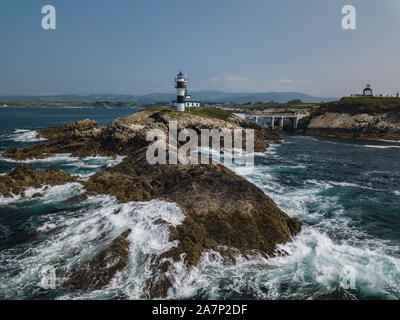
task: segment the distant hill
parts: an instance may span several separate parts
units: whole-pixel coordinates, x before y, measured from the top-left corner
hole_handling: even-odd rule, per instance
[[[217,91],[201,91],[197,92],[193,92],[192,96],[199,99],[203,101],[214,102],[227,102],[238,103],[240,104],[250,102],[254,103],[259,102],[268,102],[272,101],[282,103],[292,100],[299,99],[306,103],[319,103],[323,101],[331,101],[336,99],[328,98],[316,97],[301,93],[295,92],[277,92],[255,93],[233,93]]]
[[[0,96],[0,101],[19,102],[85,102],[92,103],[98,101],[141,103],[166,103],[176,98],[176,94],[172,93],[150,93],[152,94],[140,95],[103,94],[93,94],[84,96],[80,95],[65,95],[43,96]],[[216,103],[234,103],[241,104],[249,102],[255,103],[258,102],[268,102],[272,101],[281,103],[296,99],[299,99],[306,103],[317,103],[337,100],[333,98],[328,98],[316,97],[296,92],[277,92],[255,93],[236,93],[217,91],[199,91],[197,92],[191,92],[193,98],[199,99],[203,102]]]

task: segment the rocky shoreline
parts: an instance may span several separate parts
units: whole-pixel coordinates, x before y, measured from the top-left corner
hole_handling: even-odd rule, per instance
[[[25,196],[25,192],[30,188],[34,188],[38,189],[44,186],[48,187],[58,185],[63,185],[67,183],[77,181],[77,178],[63,172],[56,168],[43,171],[38,171],[33,168],[32,165],[24,164],[14,169],[6,175],[0,177],[0,195],[9,198],[18,195]],[[33,195],[33,197],[40,197],[44,194],[38,192]]]
[[[168,108],[156,108],[142,111],[127,117],[118,119],[106,127],[99,127],[93,120],[85,120],[63,126],[40,130],[38,135],[49,140],[19,150],[15,148],[3,153],[3,157],[19,160],[34,158],[44,159],[59,153],[68,153],[75,157],[102,156],[126,156],[120,164],[101,171],[84,181],[55,169],[39,171],[30,166],[23,165],[5,176],[0,176],[0,193],[5,197],[23,193],[26,188],[44,185],[63,184],[73,181],[83,184],[86,194],[71,201],[80,201],[84,197],[102,194],[114,195],[119,202],[159,200],[176,203],[185,215],[184,222],[176,227],[169,226],[170,241],[177,240],[179,244],[160,256],[151,257],[153,268],[151,276],[142,295],[149,298],[166,297],[173,282],[169,272],[173,261],[183,261],[187,268],[195,267],[204,252],[212,250],[220,253],[228,263],[235,263],[235,255],[240,254],[245,256],[262,255],[268,258],[281,253],[275,247],[288,241],[301,230],[301,222],[295,218],[291,218],[279,209],[273,201],[261,190],[221,164],[181,165],[149,164],[146,159],[146,151],[150,144],[146,139],[146,132],[151,129],[168,130],[167,124],[171,119],[178,122],[178,131],[188,128],[199,132],[203,129],[242,129],[251,128],[255,130],[255,152],[264,152],[268,147],[266,140],[279,142],[280,138],[275,132],[248,122],[225,112],[213,113],[209,110],[204,110],[200,113],[177,113]],[[87,261],[82,262],[69,272],[65,286],[82,290],[94,290],[107,285],[118,272],[126,268],[129,252],[128,229],[107,247]],[[156,222],[167,224],[164,220]]]
[[[376,97],[364,98],[344,98],[338,101],[325,104],[308,118],[300,119],[298,133],[321,136],[374,140],[387,140],[400,141],[400,99],[394,98],[384,98]]]
[[[348,114],[336,113],[328,113],[323,115],[312,118],[308,123],[303,124],[303,128],[297,131],[299,133],[318,136],[337,137],[356,139],[375,140],[385,140],[400,141],[400,118],[395,118],[388,114],[378,115],[370,116],[372,115],[362,114],[353,116]]]

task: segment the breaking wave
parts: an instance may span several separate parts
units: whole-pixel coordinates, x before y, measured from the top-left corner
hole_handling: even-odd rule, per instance
[[[45,141],[48,139],[42,138],[40,137],[37,131],[33,130],[19,129],[15,129],[13,134],[8,135],[4,138],[17,142],[34,142]]]
[[[62,211],[57,214],[48,214],[37,219],[40,225],[35,232],[50,234],[38,244],[23,244],[1,252],[1,260],[0,297],[10,299],[44,296],[60,299],[92,299],[122,297],[132,299],[143,298],[143,291],[144,283],[151,276],[150,262],[147,257],[160,254],[177,245],[177,242],[169,242],[169,232],[168,225],[176,226],[182,223],[184,219],[184,215],[176,204],[155,200],[147,202],[131,202],[120,204],[115,198],[108,196],[96,196]],[[66,292],[62,286],[70,270],[78,264],[90,258],[104,248],[109,243],[127,229],[133,230],[129,235],[130,247],[129,265],[123,272],[115,277],[110,285],[100,290],[90,292],[70,291]],[[43,267],[54,268],[57,278],[55,290],[45,290],[38,285],[41,280]],[[64,196],[71,196],[71,192],[64,188]],[[165,223],[158,223],[161,219]]]
[[[63,201],[71,197],[71,194],[76,195],[80,194],[84,192],[83,187],[80,183],[72,182],[74,183],[68,183],[64,185],[55,185],[57,186],[44,185],[40,188],[29,188],[23,192],[23,195],[19,194],[11,197],[5,197],[0,194],[0,206],[26,202],[34,200],[39,200],[44,203],[57,202]]]
[[[397,146],[393,145],[388,146],[376,145],[364,145],[365,147],[370,148],[383,149],[396,148],[400,148],[400,146],[396,145]]]
[[[287,256],[266,259],[259,256],[250,259],[242,256],[237,256],[236,264],[226,266],[222,257],[216,252],[209,252],[204,254],[198,266],[189,272],[180,272],[183,266],[177,268],[176,279],[170,298],[190,298],[194,297],[206,299],[236,299],[245,297],[249,299],[317,299],[323,296],[332,294],[339,286],[339,280],[345,267],[350,265],[356,269],[357,283],[361,295],[368,296],[374,296],[378,292],[392,299],[399,298],[400,294],[399,285],[400,260],[392,258],[378,251],[373,251],[368,248],[360,248],[343,243],[339,244],[334,242],[325,234],[320,232],[316,229],[306,226],[300,234],[291,242],[281,246],[278,248],[287,252]]]
[[[122,162],[125,156],[108,157],[103,157],[99,156],[82,158],[75,157],[71,157],[70,154],[56,154],[55,156],[43,159],[16,160],[3,157],[0,157],[0,160],[2,160],[12,164],[30,164],[34,165],[40,169],[53,168],[58,168],[62,170],[85,179],[89,177],[100,170],[110,167],[114,166]]]

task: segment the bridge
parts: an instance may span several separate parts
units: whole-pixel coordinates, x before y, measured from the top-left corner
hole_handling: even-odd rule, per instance
[[[272,128],[277,127],[284,128],[284,123],[289,124],[294,129],[298,129],[298,121],[302,118],[308,115],[308,113],[303,111],[299,112],[298,111],[293,114],[278,113],[276,114],[245,114],[244,117],[248,121],[257,123],[262,126],[266,127],[268,126]]]

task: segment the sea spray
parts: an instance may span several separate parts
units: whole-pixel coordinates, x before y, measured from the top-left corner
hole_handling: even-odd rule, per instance
[[[39,133],[38,132],[34,130],[20,129],[15,129],[13,134],[7,135],[3,138],[8,139],[17,142],[22,142],[26,143],[27,142],[35,142],[46,141],[47,139],[40,137]]]
[[[109,295],[116,294],[120,297],[138,298],[143,297],[143,287],[151,272],[150,267],[150,262],[146,262],[145,256],[153,255],[157,256],[178,244],[175,242],[169,242],[169,231],[168,226],[176,226],[184,221],[184,215],[176,205],[158,200],[153,200],[147,203],[135,202],[120,204],[115,198],[108,196],[91,197],[81,203],[70,206],[69,210],[58,212],[56,217],[52,214],[42,215],[36,222],[41,224],[36,231],[40,233],[47,232],[48,236],[43,238],[39,243],[25,243],[2,252],[0,272],[3,276],[0,282],[0,296],[7,298],[36,297],[41,294],[48,297],[54,295],[59,298],[95,297],[99,298]],[[126,229],[133,230],[129,236],[130,246],[130,256],[128,269],[116,277],[110,285],[102,290],[89,293],[71,291],[67,293],[62,289],[62,285],[71,269],[78,264],[89,259]],[[57,275],[57,289],[44,292],[38,285],[40,282],[41,270],[44,266],[54,267]],[[71,193],[67,188],[66,193],[71,197]],[[159,224],[160,219],[165,223]]]

